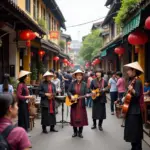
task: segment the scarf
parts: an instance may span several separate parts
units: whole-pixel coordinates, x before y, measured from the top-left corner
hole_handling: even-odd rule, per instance
[[[51,115],[52,114],[54,113],[53,106],[53,99],[50,99],[49,102],[49,107],[50,111],[49,109]],[[48,93],[52,93],[52,84],[50,82],[48,85]]]
[[[80,111],[82,104],[81,102],[83,101],[80,99],[79,99],[77,104],[76,111],[76,117],[75,121],[77,122],[81,122],[81,109]],[[80,96],[81,83],[78,84],[78,82],[75,86],[75,93],[79,95]]]

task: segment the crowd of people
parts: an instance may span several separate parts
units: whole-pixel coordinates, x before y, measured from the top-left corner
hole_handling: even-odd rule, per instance
[[[128,84],[123,77],[123,75],[120,71],[118,72],[112,72],[108,74],[104,73],[103,69],[98,68],[94,71],[83,71],[79,69],[72,73],[69,71],[63,73],[61,70],[56,71],[52,70],[46,72],[43,76],[43,80],[39,87],[39,95],[41,98],[41,119],[42,131],[45,135],[48,133],[47,129],[48,125],[50,128],[50,132],[58,132],[55,127],[56,123],[56,115],[58,112],[59,102],[54,96],[60,95],[64,95],[66,93],[71,102],[70,119],[70,124],[73,128],[73,133],[72,138],[77,137],[83,138],[83,127],[88,125],[88,117],[86,107],[92,107],[92,112],[93,126],[90,128],[93,130],[97,128],[101,131],[103,131],[103,122],[106,117],[106,107],[107,99],[106,95],[109,91],[110,95],[110,106],[111,114],[114,115],[115,111],[115,104],[118,103],[123,106],[124,102],[123,100],[127,93],[131,93],[131,100],[128,111],[125,117],[125,124],[124,137],[125,141],[130,142],[133,150],[142,150],[143,126],[142,116],[143,106],[143,96],[150,93],[150,87],[149,81],[146,81],[144,89],[142,83],[139,77],[143,72],[143,71],[139,64],[137,62],[126,65],[127,70],[127,74],[129,78]],[[9,145],[12,150],[16,150],[17,148],[21,150],[27,150],[32,146],[28,138],[29,120],[29,103],[35,100],[34,99],[27,87],[27,82],[28,76],[32,72],[25,71],[21,71],[18,78],[19,82],[17,87],[16,98],[13,95],[13,88],[9,80],[9,75],[5,73],[4,77],[3,84],[0,85],[0,135],[4,141],[7,141],[5,145],[3,143],[3,147]],[[13,124],[12,120],[17,117],[18,115],[18,123],[16,128]],[[0,149],[2,145],[0,141]],[[98,119],[98,125],[96,124]]]

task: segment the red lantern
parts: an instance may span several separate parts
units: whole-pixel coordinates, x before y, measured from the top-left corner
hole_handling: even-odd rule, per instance
[[[63,62],[66,63],[69,61],[67,59],[63,59]]]
[[[70,45],[71,43],[72,42],[67,42],[67,45]]]
[[[35,33],[30,30],[24,30],[20,32],[20,36],[21,40],[34,40],[36,36]]]
[[[117,53],[120,58],[124,53],[125,51],[126,50],[122,47],[116,47],[114,51],[115,51],[116,55]]]
[[[150,29],[150,16],[146,19],[145,23],[145,27],[148,29]]]
[[[29,40],[26,41],[26,46],[29,47],[31,46],[31,41]]]
[[[128,37],[128,42],[132,45],[141,45],[145,44],[148,40],[148,37],[143,31],[139,30],[134,31],[136,32],[131,33]]]
[[[45,51],[41,50],[39,50],[38,53],[40,57],[41,60],[42,58],[45,54]]]
[[[57,62],[59,59],[59,58],[60,57],[56,56],[52,59]]]

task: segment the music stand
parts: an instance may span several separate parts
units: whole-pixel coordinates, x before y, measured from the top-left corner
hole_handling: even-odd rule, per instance
[[[62,104],[62,120],[61,120],[58,122],[56,123],[61,123],[62,125],[62,129],[64,127],[64,123],[71,123],[64,120],[64,105],[66,97],[67,96],[57,96],[54,98],[57,98]]]

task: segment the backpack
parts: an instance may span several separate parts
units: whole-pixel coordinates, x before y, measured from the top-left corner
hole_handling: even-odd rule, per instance
[[[13,130],[14,126],[10,125],[7,127],[6,128],[1,134],[0,132],[0,150],[11,150],[10,145],[8,143],[6,138],[8,137],[9,133]]]

